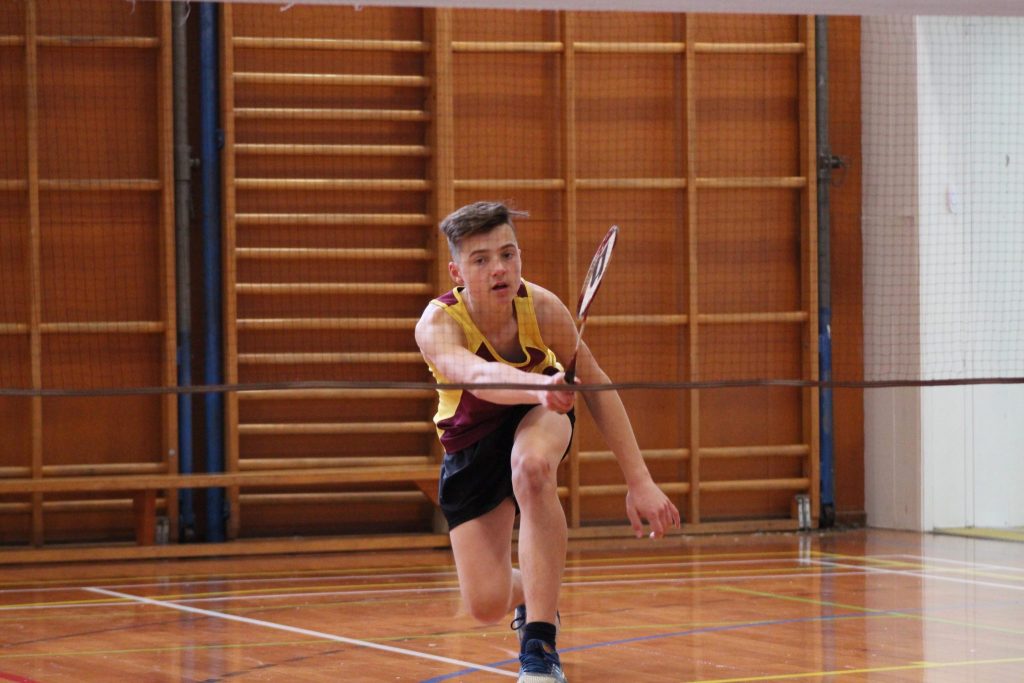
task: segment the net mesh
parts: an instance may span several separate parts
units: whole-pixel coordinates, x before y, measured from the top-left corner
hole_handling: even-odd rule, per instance
[[[185,95],[190,155],[200,154],[200,39],[194,16],[182,18],[188,77],[174,81],[170,3],[109,0],[16,0],[0,14],[0,411],[10,442],[0,475],[40,477],[105,467],[104,472],[176,471],[178,412],[172,393],[231,391],[225,419],[230,470],[364,462],[421,463],[436,455],[433,382],[413,338],[413,326],[429,300],[452,287],[438,221],[460,205],[486,198],[529,213],[516,223],[526,279],[550,290],[572,309],[593,251],[612,223],[621,227],[615,257],[587,320],[586,341],[624,396],[654,473],[681,495],[703,478],[710,498],[687,500],[689,517],[788,513],[793,492],[816,487],[818,417],[814,387],[939,383],[1021,382],[1024,377],[1021,145],[1020,18],[875,16],[830,19],[827,74],[816,71],[815,18],[804,16],[221,3],[216,30],[217,170],[210,185],[174,169],[174,98]],[[345,517],[352,528],[422,527],[430,512],[401,490],[391,514]],[[595,496],[574,505],[575,521],[611,517],[598,489],[619,480],[611,467],[594,465],[583,478]],[[612,462],[586,417],[578,433],[583,461]],[[816,83],[828,82],[828,150],[818,150]],[[22,496],[0,501],[6,511],[41,519],[42,501]],[[859,395],[836,397],[842,416],[860,434]],[[830,252],[819,258],[819,200],[826,198]],[[819,334],[830,330],[829,376],[822,373]],[[191,183],[192,206],[175,208],[175,191]],[[181,262],[191,265],[188,284],[175,274]],[[686,465],[692,448],[703,454],[700,467]],[[213,263],[221,266],[219,281],[203,279]],[[176,229],[192,243],[176,253]],[[187,357],[193,376],[178,378]],[[224,372],[204,374],[215,359]]]
[[[468,10],[231,3],[221,29],[222,77],[224,281],[227,384],[426,381],[409,332],[425,301],[448,287],[446,251],[434,228],[443,214],[469,201],[496,198],[531,215],[518,226],[527,277],[572,303],[594,246],[612,222],[624,229],[620,250],[587,332],[623,384],[815,383],[819,279],[832,279],[832,379],[838,384],[1018,379],[1023,376],[1020,224],[1018,86],[1013,72],[1019,19],[868,17],[860,40],[830,54],[832,150],[838,161],[828,181],[834,246],[827,274],[817,267],[814,63],[807,19],[790,16]],[[174,390],[174,302],[170,111],[172,92],[165,3],[62,2],[19,3],[4,19],[3,195],[2,389],[6,392],[141,389]],[[187,256],[201,273],[197,247]]]

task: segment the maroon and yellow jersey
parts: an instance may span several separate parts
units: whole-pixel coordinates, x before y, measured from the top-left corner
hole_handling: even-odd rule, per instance
[[[501,357],[475,324],[462,297],[462,288],[458,287],[430,302],[441,308],[458,322],[464,332],[469,350],[489,362],[500,362],[525,371],[550,375],[563,370],[553,351],[543,341],[537,320],[530,284],[523,280],[514,300],[518,328],[519,342],[523,352],[521,362],[514,362]],[[439,404],[434,420],[444,451],[451,453],[464,449],[496,429],[511,406],[493,403],[478,398],[468,391],[438,388]],[[442,384],[450,382],[432,364],[427,363],[437,382]]]

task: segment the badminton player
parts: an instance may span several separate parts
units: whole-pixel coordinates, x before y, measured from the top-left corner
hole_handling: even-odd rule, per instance
[[[439,502],[446,518],[463,601],[472,616],[483,623],[495,623],[514,610],[513,623],[520,640],[520,683],[565,682],[556,646],[559,590],[566,560],[567,526],[556,488],[556,469],[568,450],[573,431],[575,392],[566,384],[562,364],[576,349],[576,331],[572,314],[553,293],[521,278],[522,261],[512,218],[523,215],[499,203],[479,202],[462,207],[444,219],[439,227],[447,239],[451,257],[448,269],[455,288],[430,302],[416,325],[414,337],[435,379],[442,384],[519,384],[524,388],[459,390],[441,389],[435,422],[444,451],[439,484]],[[643,535],[642,519],[647,521],[655,539],[681,523],[678,510],[653,480],[643,460],[624,406],[616,391],[584,392],[588,409],[617,460],[627,484],[626,513],[637,536]],[[610,383],[585,344],[581,342],[577,359],[577,381],[592,384]],[[520,517],[517,570],[512,568],[511,543],[516,514]]]

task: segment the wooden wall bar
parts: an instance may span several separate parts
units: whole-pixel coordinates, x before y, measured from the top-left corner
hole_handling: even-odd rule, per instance
[[[430,297],[448,288],[447,247],[435,228],[440,218],[469,200],[498,199],[531,213],[519,225],[527,276],[572,302],[596,242],[613,221],[624,230],[614,265],[588,327],[588,341],[613,379],[632,383],[817,377],[813,20],[807,17],[529,12],[397,8],[291,7],[230,3],[221,9],[226,381],[241,384],[332,380],[428,382],[429,376],[412,340],[412,325]],[[165,3],[143,3],[129,30],[103,29],[125,19],[102,0],[81,5],[92,46],[83,47],[51,11],[62,3],[23,0],[17,28],[2,24],[0,50],[18,58],[2,68],[0,86],[23,94],[9,114],[25,132],[26,148],[0,179],[0,199],[25,260],[11,277],[18,302],[0,318],[0,345],[19,365],[2,371],[5,380],[39,389],[82,375],[90,389],[136,381],[174,385],[174,331],[169,11]],[[228,394],[226,412],[229,536],[431,534],[441,529],[423,479],[394,477],[394,467],[435,465],[440,454],[432,424],[433,391],[282,389]],[[727,386],[683,391],[629,391],[622,393],[651,469],[686,514],[687,530],[796,528],[792,496],[806,492],[818,510],[817,394],[809,389]],[[0,476],[31,479],[92,473],[145,475],[176,472],[175,400],[165,398],[2,399],[18,450],[0,466]],[[137,94],[139,151],[104,132],[106,172],[90,172],[95,148],[82,147],[83,168],[50,173],[45,164],[56,146],[77,143],[38,111],[57,54],[99,57],[77,98],[121,67],[152,81]],[[143,277],[121,311],[110,305],[82,315],[72,292],[55,301],[47,288],[46,232],[60,230],[47,213],[100,226],[127,197],[138,207],[127,215],[155,237],[105,270],[106,260],[83,265],[97,289]],[[583,407],[573,448],[564,466],[561,491],[574,535],[623,524],[621,475]],[[93,524],[108,541],[127,529],[102,516],[126,506],[115,494],[82,499],[89,510],[51,536],[47,520],[74,506],[68,493],[0,495],[0,530],[6,542],[44,542]],[[128,409],[141,419],[117,450],[86,447],[82,458],[62,455],[73,440],[103,439],[96,425],[118,420]],[[85,370],[68,345],[86,342],[105,369]],[[68,419],[74,400],[89,406],[91,427]],[[244,476],[289,472],[286,485],[269,477],[243,490]],[[158,506],[176,518],[175,495],[158,495]],[[91,226],[84,234],[99,241],[106,233]],[[125,364],[126,350],[146,359]]]
[[[165,4],[145,4],[132,14],[100,1],[19,0],[4,7],[0,85],[3,90],[4,149],[0,201],[5,219],[0,224],[3,246],[19,245],[6,256],[0,284],[6,292],[0,328],[4,386],[31,389],[103,390],[111,387],[170,386],[176,381],[171,90],[170,8]],[[177,406],[173,396],[35,397],[3,399],[0,421],[12,447],[5,447],[1,474],[35,480],[73,472],[81,476],[104,477],[126,472],[177,473]],[[129,498],[37,492],[0,499],[0,541],[39,544],[60,541],[132,538],[134,520],[122,511],[133,503]],[[160,513],[175,521],[178,503],[172,497],[159,500]]]

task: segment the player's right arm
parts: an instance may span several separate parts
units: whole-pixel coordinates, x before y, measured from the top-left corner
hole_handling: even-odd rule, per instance
[[[468,350],[464,332],[457,322],[441,308],[431,304],[427,306],[415,328],[415,339],[424,358],[447,380],[456,384],[516,384],[537,386],[511,389],[470,389],[471,393],[481,399],[493,403],[509,405],[526,404],[540,404],[553,411],[565,413],[572,407],[575,396],[574,391],[550,391],[546,387],[561,385],[566,386],[563,373],[549,376],[525,372],[503,363],[487,361]]]

